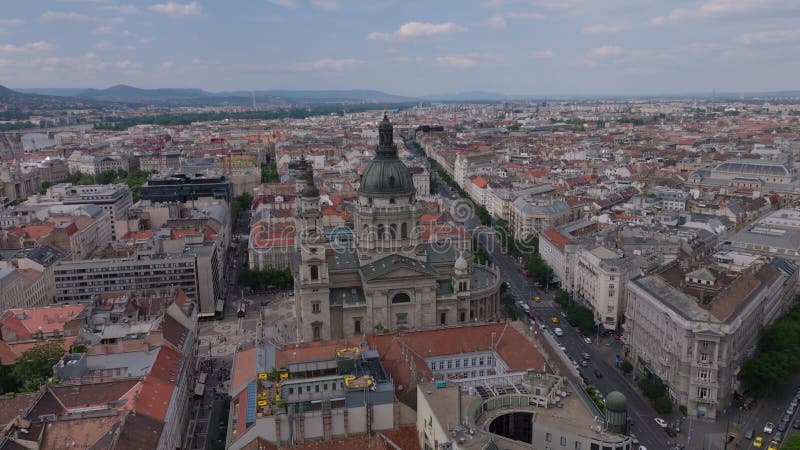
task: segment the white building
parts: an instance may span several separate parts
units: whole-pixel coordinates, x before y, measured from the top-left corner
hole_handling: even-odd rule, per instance
[[[574,291],[580,301],[585,301],[594,311],[596,325],[602,324],[606,330],[616,330],[625,310],[625,283],[631,278],[637,274],[638,270],[632,258],[606,248],[602,246],[591,248],[584,248],[579,251],[576,258],[574,282]]]

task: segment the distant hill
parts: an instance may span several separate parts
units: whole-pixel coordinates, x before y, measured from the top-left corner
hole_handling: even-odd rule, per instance
[[[390,103],[413,102],[418,99],[395,95],[373,90],[271,90],[210,92],[201,89],[187,88],[174,88],[144,89],[126,85],[116,85],[106,89],[42,88],[35,88],[20,90],[33,94],[41,94],[84,99],[88,100],[134,104],[145,104],[171,106],[226,105],[224,104],[245,105],[251,104],[254,96],[257,103],[264,104],[313,103]]]
[[[513,95],[492,92],[480,91],[467,91],[467,92],[432,94],[421,97],[426,100],[435,101],[496,101],[517,100],[525,98],[525,96]]]

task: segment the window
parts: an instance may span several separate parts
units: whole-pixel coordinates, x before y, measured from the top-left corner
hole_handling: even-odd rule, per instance
[[[377,236],[378,240],[383,240],[384,238],[385,231],[384,226],[383,224],[378,224],[377,227]]]
[[[405,222],[401,224],[401,238],[403,239],[407,239],[408,237],[408,229],[407,222],[406,224]]]
[[[310,279],[314,281],[319,280],[319,267],[317,266],[310,266]]]
[[[466,367],[468,367],[468,362],[470,361],[466,358],[464,358],[463,362],[463,366]]]
[[[702,369],[698,370],[698,378],[702,381],[708,381],[710,377],[710,371],[707,369]]]
[[[408,314],[406,313],[399,313],[397,314],[396,315],[396,323],[398,326],[403,325],[407,325],[408,323]]]
[[[452,360],[448,360],[447,363],[447,369],[452,369]]]
[[[312,386],[308,385],[306,387],[306,392],[309,393],[310,393],[311,389],[311,387]]]
[[[460,322],[464,322],[466,319],[466,312],[464,311],[460,311]]]
[[[323,390],[327,391],[328,389],[328,385],[329,384],[325,383],[323,385]]]
[[[456,359],[455,362],[455,368],[460,368],[461,366],[461,361],[460,359]]]
[[[567,438],[565,436],[561,436],[560,439],[560,445],[562,446],[566,446],[567,444]]]
[[[313,303],[312,304],[312,313],[314,313],[316,314],[321,312],[320,302],[315,302]]]
[[[577,441],[575,441],[574,449],[577,450],[581,450],[581,442]]]
[[[701,399],[705,399],[710,397],[710,395],[709,388],[705,387],[698,387],[697,390],[697,397]]]
[[[318,392],[316,393],[320,392],[320,387],[318,383],[316,386],[315,384],[315,392]]]
[[[395,294],[392,300],[393,305],[394,304],[401,303],[408,303],[411,301],[410,297],[407,293],[402,292]]]
[[[391,223],[389,227],[389,231],[390,239],[395,240],[397,237],[397,226],[395,223]]]
[[[439,361],[439,370],[443,370],[445,365],[444,361]]]
[[[389,197],[389,203],[391,204],[395,204],[395,198],[391,197],[390,199]],[[393,177],[392,177],[390,181],[393,180]]]
[[[477,361],[477,358],[476,357],[472,357],[471,360],[471,364],[472,366],[476,366],[477,364],[476,365]]]
[[[359,318],[355,318],[354,321],[354,333],[356,334],[360,334],[362,333],[361,328],[361,319]]]
[[[294,394],[294,388],[292,387],[291,386],[288,390],[290,395]]]
[[[440,312],[440,325],[446,325],[446,312],[442,312],[441,314]]]
[[[546,442],[552,442],[552,434],[548,432],[545,437]]]

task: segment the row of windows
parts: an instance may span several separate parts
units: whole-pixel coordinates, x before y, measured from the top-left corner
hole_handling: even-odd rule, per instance
[[[321,392],[320,386],[322,386],[322,391],[334,390],[344,390],[344,382],[332,382],[330,383],[314,384],[314,392],[317,393]],[[305,385],[305,393],[310,393],[312,390],[312,385]],[[295,387],[289,387],[287,392],[292,396],[295,392]],[[297,386],[297,394],[303,394],[303,386]]]
[[[464,368],[488,365],[491,366],[493,363],[493,357],[491,356],[484,357],[483,355],[478,357],[464,358],[444,360],[438,361],[438,370],[452,369],[454,368],[458,369],[463,366]],[[437,370],[437,362],[433,362],[430,369]]]

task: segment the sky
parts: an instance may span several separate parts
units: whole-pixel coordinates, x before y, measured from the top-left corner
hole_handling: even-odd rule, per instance
[[[341,0],[2,0],[0,19],[0,84],[10,87],[107,87],[121,83],[146,88],[171,87],[200,88],[213,91],[264,89],[373,89],[409,96],[475,91],[484,91],[518,95],[594,95],[747,92],[800,89],[800,0]]]

